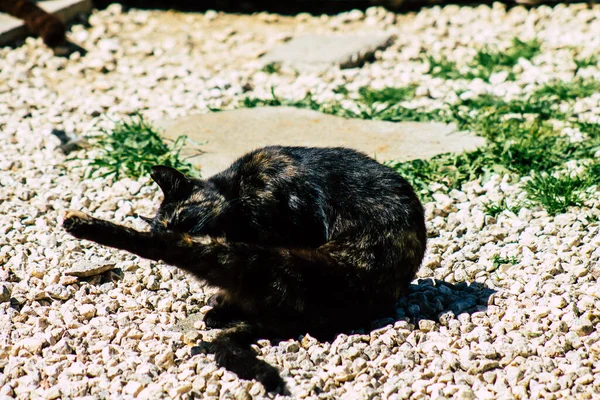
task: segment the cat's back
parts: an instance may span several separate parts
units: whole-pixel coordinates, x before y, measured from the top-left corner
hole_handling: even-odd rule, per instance
[[[227,170],[214,178],[234,182],[236,195],[240,197],[249,196],[257,196],[266,199],[289,202],[297,197],[304,200],[308,197],[318,201],[332,212],[365,213],[370,214],[377,209],[386,209],[389,213],[401,207],[404,213],[414,212],[418,215],[422,215],[422,207],[410,184],[395,171],[360,152],[348,148],[340,147],[329,148],[270,146],[255,150],[241,157]]]
[[[302,147],[268,146],[250,152],[236,160],[230,168],[223,172],[229,175],[233,174],[240,178],[247,178],[255,175],[260,177],[274,179],[296,178],[310,179],[316,182],[324,182],[328,180],[338,180],[342,183],[350,183],[354,181],[354,185],[375,184],[380,186],[386,183],[396,182],[401,185],[409,185],[397,173],[364,154],[358,151],[343,147]],[[371,178],[372,182],[360,181]],[[385,183],[374,179],[384,179]]]

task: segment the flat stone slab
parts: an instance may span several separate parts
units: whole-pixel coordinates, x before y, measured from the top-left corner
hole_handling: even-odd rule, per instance
[[[63,22],[67,22],[75,17],[78,13],[89,13],[93,8],[92,0],[47,0],[38,2],[41,8],[50,13],[57,15]],[[0,45],[2,45],[27,36],[29,32],[23,21],[4,13],[0,13]]]
[[[110,270],[115,268],[115,264],[111,262],[101,261],[82,261],[74,264],[69,270],[65,271],[65,275],[76,276],[74,277],[85,278],[102,274]]]
[[[359,67],[372,57],[376,50],[387,48],[393,41],[393,35],[381,33],[360,36],[356,35],[335,36],[311,35],[299,36],[273,49],[262,57],[262,61],[266,64],[273,63],[281,63],[299,67],[322,67],[337,65],[341,68],[350,68]]]
[[[380,161],[395,160],[404,161],[412,159],[427,158],[444,153],[472,150],[484,144],[486,140],[468,132],[458,131],[455,125],[451,124],[415,122],[393,122],[347,119],[310,110],[291,107],[259,107],[187,116],[176,120],[165,120],[156,122],[155,126],[163,131],[162,136],[173,140],[182,134],[200,144],[201,154],[189,160],[201,169],[202,176],[206,178],[226,168],[238,157],[252,150],[269,145],[328,147],[342,146],[359,150]],[[184,149],[183,155],[198,154],[198,149],[190,146]]]

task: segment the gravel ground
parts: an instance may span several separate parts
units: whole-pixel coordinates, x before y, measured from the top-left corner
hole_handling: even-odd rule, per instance
[[[51,132],[55,128],[86,135],[139,109],[150,119],[177,116],[232,105],[245,95],[266,96],[274,85],[279,96],[300,97],[313,88],[319,100],[334,97],[333,89],[342,83],[352,90],[368,83],[376,87],[419,84],[414,105],[433,105],[456,98],[455,90],[512,97],[553,78],[572,79],[576,68],[566,55],[570,45],[581,48],[581,56],[599,53],[600,9],[578,5],[506,10],[500,5],[465,8],[454,6],[425,9],[417,14],[395,15],[377,8],[330,17],[260,15],[237,16],[208,12],[204,15],[185,15],[168,12],[131,11],[124,15],[118,5],[91,15],[89,27],[74,25],[69,36],[88,50],[87,56],[58,59],[36,39],[27,39],[22,46],[0,49],[0,288],[0,398],[115,398],[202,397],[246,399],[265,396],[261,384],[242,380],[215,365],[212,355],[191,355],[191,346],[210,333],[179,333],[173,326],[202,308],[210,290],[176,269],[72,239],[58,226],[65,208],[74,208],[142,229],[134,214],[150,215],[159,203],[159,194],[149,180],[84,179],[78,162],[66,163]],[[431,239],[428,255],[408,297],[399,306],[396,321],[378,321],[378,329],[363,334],[341,335],[332,343],[319,343],[309,336],[272,345],[262,340],[256,348],[267,361],[279,367],[295,398],[452,398],[467,399],[524,398],[597,398],[600,387],[599,309],[600,243],[597,203],[552,218],[542,209],[523,208],[516,214],[506,211],[495,218],[483,214],[483,201],[518,201],[525,193],[507,179],[497,175],[484,185],[477,181],[466,184],[462,191],[438,192],[426,206]],[[360,69],[298,73],[286,67],[278,74],[263,73],[258,56],[289,37],[305,32],[366,32],[376,29],[397,33],[397,43],[377,55],[377,61]],[[423,49],[461,61],[483,44],[508,45],[513,36],[543,40],[543,55],[519,65],[524,70],[517,81],[505,82],[500,75],[490,84],[480,81],[445,81],[426,76],[427,66],[418,60]],[[87,279],[70,275],[83,261],[114,270]],[[593,117],[600,114],[599,95],[578,102],[579,111]],[[596,66],[578,70],[580,76],[600,77]],[[495,255],[516,261],[499,265],[493,262]]]

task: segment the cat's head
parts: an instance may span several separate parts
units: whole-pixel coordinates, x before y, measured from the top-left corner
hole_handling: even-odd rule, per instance
[[[214,234],[217,220],[226,206],[225,198],[218,192],[210,182],[190,178],[174,168],[163,166],[153,166],[151,176],[161,189],[164,197],[157,213],[153,218],[140,217],[150,225],[152,231],[172,231],[193,234],[191,235]]]

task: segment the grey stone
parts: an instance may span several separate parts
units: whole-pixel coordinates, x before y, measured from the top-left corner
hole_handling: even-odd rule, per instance
[[[200,145],[201,154],[192,146],[187,147],[182,154],[187,156],[198,155],[189,160],[200,168],[204,177],[210,176],[228,167],[235,159],[249,151],[269,145],[310,146],[323,147],[342,146],[359,150],[380,161],[395,160],[403,161],[420,158],[428,158],[442,153],[472,150],[485,143],[485,139],[466,132],[459,132],[455,125],[430,122],[393,122],[347,119],[321,113],[316,111],[289,107],[260,107],[189,116],[176,120],[157,121],[155,124],[166,138],[174,139],[181,135],[186,135]]]
[[[74,294],[75,290],[72,286],[63,286],[59,284],[54,284],[46,287],[45,291],[51,298],[61,300],[67,300]]]
[[[78,277],[83,278],[99,275],[105,272],[115,268],[115,264],[110,262],[92,261],[82,261],[84,262],[79,262],[73,265],[73,267],[66,271],[65,270],[65,274]]]
[[[93,7],[92,0],[47,0],[38,2],[40,7],[48,12],[57,15],[63,22],[67,22],[75,17],[79,13],[89,13]],[[0,13],[0,45],[25,37],[29,32],[23,21],[3,13]]]
[[[374,55],[375,51],[388,47],[393,41],[393,35],[382,33],[361,36],[355,35],[335,36],[311,35],[299,36],[273,49],[262,58],[265,64],[272,63],[283,63],[298,67],[308,66],[317,67],[337,65],[341,68],[351,68],[360,66]]]
[[[190,314],[187,318],[183,319],[173,326],[172,330],[176,332],[180,332],[184,334],[184,335],[189,332],[196,332],[198,331],[194,326],[197,321],[202,321],[204,317],[204,313],[193,313],[195,314]]]

